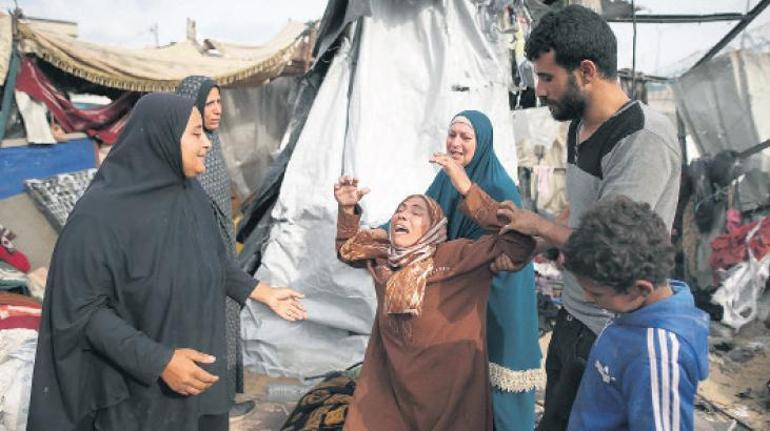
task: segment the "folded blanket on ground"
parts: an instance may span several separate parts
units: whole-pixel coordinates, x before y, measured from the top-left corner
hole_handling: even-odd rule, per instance
[[[46,179],[33,179],[25,180],[25,186],[38,207],[57,231],[61,230],[66,222],[68,216],[77,201],[85,191],[96,173],[96,169],[86,169],[86,170],[56,175]]]

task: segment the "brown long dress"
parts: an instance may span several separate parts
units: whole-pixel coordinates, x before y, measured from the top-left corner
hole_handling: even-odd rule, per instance
[[[516,233],[485,236],[475,241],[460,239],[439,244],[433,257],[434,269],[428,276],[421,314],[417,317],[383,313],[384,288],[391,273],[378,245],[388,240],[359,230],[360,214],[355,216],[340,212],[338,218],[337,249],[350,240],[360,252],[354,259],[339,258],[352,265],[366,263],[374,279],[378,304],[375,319],[362,370],[344,428],[351,431],[452,430],[465,431],[492,430],[492,422],[486,346],[486,320],[487,298],[493,275],[489,268],[492,261],[503,252],[517,262],[528,257],[534,246],[533,238]],[[499,226],[495,215],[498,204],[474,184],[459,208],[483,226]]]

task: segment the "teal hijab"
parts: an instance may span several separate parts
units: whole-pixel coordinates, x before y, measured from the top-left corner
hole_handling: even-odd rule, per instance
[[[537,301],[535,291],[534,268],[531,263],[517,273],[499,273],[494,277],[488,300],[487,327],[487,340],[489,361],[515,372],[522,372],[540,368],[541,354],[538,341]],[[470,179],[497,201],[509,200],[521,207],[520,195],[517,187],[496,156],[493,146],[493,128],[488,116],[478,111],[462,111],[454,117],[462,116],[470,120],[476,135],[477,145],[473,160],[464,168]],[[443,170],[436,177],[426,193],[440,204],[448,220],[448,240],[463,238],[477,239],[487,232],[457,209],[461,197]],[[519,392],[510,392],[494,388],[492,394],[495,428],[499,430],[532,430],[534,426],[534,390]]]
[[[511,200],[518,206],[522,205],[517,187],[495,154],[493,146],[493,128],[491,122],[487,116],[479,111],[467,110],[459,113],[453,118],[464,117],[470,121],[475,131],[477,145],[475,153],[471,161],[465,168],[467,174],[472,182],[476,183],[488,194],[497,201]],[[483,229],[467,216],[456,210],[461,196],[452,184],[447,174],[442,170],[436,177],[426,193],[440,204],[448,218],[448,234],[450,240],[461,238],[478,239],[486,233]]]

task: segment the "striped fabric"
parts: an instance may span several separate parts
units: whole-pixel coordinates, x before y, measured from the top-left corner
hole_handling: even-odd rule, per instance
[[[647,350],[650,367],[650,386],[652,405],[656,431],[680,431],[680,425],[679,362],[679,342],[676,334],[659,328],[647,328]]]

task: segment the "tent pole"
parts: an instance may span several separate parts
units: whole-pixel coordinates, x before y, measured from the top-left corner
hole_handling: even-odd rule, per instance
[[[739,21],[747,16],[741,13],[719,13],[717,14],[708,14],[704,15],[690,14],[644,14],[636,16],[637,23],[650,24],[666,24],[689,23],[717,22],[728,21]],[[607,18],[607,21],[611,23],[631,23],[634,18],[624,17]]]
[[[703,63],[708,61],[717,54],[729,43],[758,16],[760,15],[765,8],[770,5],[770,0],[763,0],[755,6],[752,10],[747,13],[743,19],[714,46],[697,62],[694,65],[691,69],[695,68]]]
[[[633,32],[632,55],[632,76],[631,95],[631,99],[636,99],[636,67],[637,45],[637,28],[636,15],[635,0],[631,0],[632,12]]]
[[[7,77],[3,90],[2,103],[0,106],[0,142],[4,139],[8,120],[10,116],[11,106],[15,92],[16,80],[20,62],[19,55],[17,49],[18,37],[16,29],[17,27],[18,17],[22,12],[17,8],[11,16],[12,21],[13,35],[12,47]]]
[[[675,111],[676,116],[677,130],[677,135],[681,150],[682,158],[682,165],[685,166],[688,164],[688,159],[686,143],[686,127],[679,109],[677,108]]]

